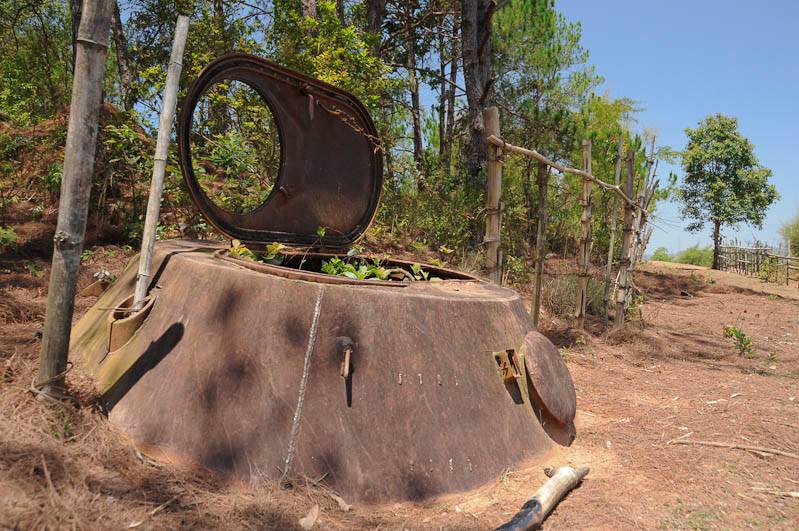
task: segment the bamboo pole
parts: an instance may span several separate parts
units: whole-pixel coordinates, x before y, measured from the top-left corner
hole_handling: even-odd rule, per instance
[[[59,395],[63,393],[79,263],[84,241],[95,156],[99,117],[102,103],[102,87],[113,3],[94,0],[85,0],[77,36],[72,96],[64,159],[58,218],[54,240],[54,247],[37,381],[33,386],[48,395]]]
[[[494,135],[488,135],[487,141],[491,144],[501,147],[504,151],[522,154],[543,162],[561,173],[567,173],[580,176],[585,179],[588,179],[604,189],[613,191],[624,201],[634,208],[643,209],[640,204],[631,199],[632,192],[625,194],[618,185],[611,185],[602,181],[594,176],[583,171],[568,167],[562,166],[548,159],[536,151],[520,147],[507,143],[499,137]]]
[[[607,263],[606,265],[605,288],[603,300],[603,330],[607,331],[609,316],[610,284],[615,241],[617,226],[617,222],[618,196],[614,195],[611,219],[611,232]],[[614,180],[615,186],[619,186],[623,144],[623,134],[619,133],[619,143],[616,161]]]
[[[175,111],[180,74],[182,69],[182,61],[189,24],[189,17],[180,14],[177,20],[163,100],[152,176],[142,242],[137,280],[135,288],[133,306],[136,311],[144,307],[151,276],[151,263],[159,215],[172,126]]]
[[[629,203],[625,205],[623,234],[620,258],[619,285],[616,300],[616,314],[615,318],[614,329],[619,329],[623,326],[624,320],[624,308],[627,295],[627,291],[629,287],[627,271],[630,264],[630,246],[633,218],[632,205]],[[631,196],[633,192],[634,164],[634,155],[632,150],[628,149],[626,159],[626,188],[627,194]]]
[[[542,280],[546,249],[547,205],[547,197],[549,173],[549,168],[544,162],[539,160],[537,167],[538,207],[538,218],[536,242],[536,265],[533,308],[531,309],[534,325],[538,328],[541,301],[543,290]]]
[[[584,328],[587,288],[589,272],[591,234],[590,236],[591,198],[591,187],[592,181],[588,179],[583,179],[583,188],[580,247],[578,255],[578,283],[576,315],[576,326],[579,330]],[[583,150],[583,168],[586,173],[591,174],[591,140],[583,140],[582,146]]]

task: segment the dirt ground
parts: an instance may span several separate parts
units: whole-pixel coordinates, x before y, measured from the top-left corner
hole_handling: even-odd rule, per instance
[[[66,376],[73,401],[64,407],[48,406],[29,392],[36,370],[45,307],[52,223],[30,222],[16,227],[22,241],[17,249],[0,255],[0,529],[174,529],[292,529],[316,505],[320,506],[317,529],[490,529],[508,520],[546,479],[542,468],[567,464],[590,465],[591,471],[580,487],[571,492],[547,519],[544,529],[797,529],[799,518],[799,476],[799,291],[719,272],[666,263],[647,263],[634,277],[646,297],[624,330],[604,337],[598,319],[589,317],[587,333],[571,329],[566,322],[545,315],[542,329],[561,350],[573,377],[578,395],[577,438],[570,448],[558,447],[547,459],[505,472],[481,489],[420,503],[354,507],[345,511],[326,487],[308,479],[287,492],[271,484],[229,485],[206,473],[153,463],[100,414],[90,381],[76,369]],[[132,250],[90,241],[78,285],[88,286],[94,273],[104,268],[119,273]],[[740,326],[754,351],[743,355],[723,333],[725,326]],[[707,441],[775,449],[790,455],[682,443]],[[75,318],[85,312],[94,298],[78,298]]]

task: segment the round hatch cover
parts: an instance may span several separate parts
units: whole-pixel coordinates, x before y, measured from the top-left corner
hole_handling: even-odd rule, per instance
[[[566,365],[556,347],[544,336],[537,332],[531,331],[525,336],[524,351],[524,361],[529,379],[531,398],[542,408],[557,421],[563,424],[569,424],[574,420],[576,412],[576,394],[570,374]]]
[[[181,169],[191,198],[205,218],[223,234],[245,242],[269,243],[274,242],[332,248],[345,247],[356,241],[372,222],[380,200],[383,178],[383,163],[376,129],[365,107],[348,92],[258,57],[244,54],[234,54],[219,58],[205,68],[190,88],[182,104],[177,134]]]

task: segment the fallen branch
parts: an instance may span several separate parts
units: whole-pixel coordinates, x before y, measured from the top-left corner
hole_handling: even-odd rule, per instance
[[[759,487],[751,487],[751,489],[760,492],[767,494],[771,494],[777,496],[781,496],[795,498],[799,498],[799,491],[780,491],[767,488]]]
[[[144,519],[133,523],[129,524],[128,528],[131,529],[140,526],[149,516],[150,518],[173,502],[178,499],[179,495],[176,495],[171,498],[154,509],[149,512]]]
[[[495,531],[525,531],[539,528],[548,514],[567,493],[581,482],[591,469],[587,467],[578,467],[565,466],[559,468],[550,476],[551,472],[546,475],[552,477],[525,503],[520,511],[508,522],[499,527]]]
[[[766,453],[785,456],[790,458],[799,459],[799,455],[775,449],[753,446],[708,441],[692,440],[674,440],[667,443],[668,444],[690,444],[708,446],[736,449],[748,451]]]

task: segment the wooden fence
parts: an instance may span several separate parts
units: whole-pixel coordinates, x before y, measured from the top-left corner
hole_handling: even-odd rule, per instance
[[[790,286],[793,281],[799,288],[799,257],[794,257],[777,254],[769,247],[745,247],[728,245],[719,247],[719,269],[747,276],[757,277],[765,281]]]

